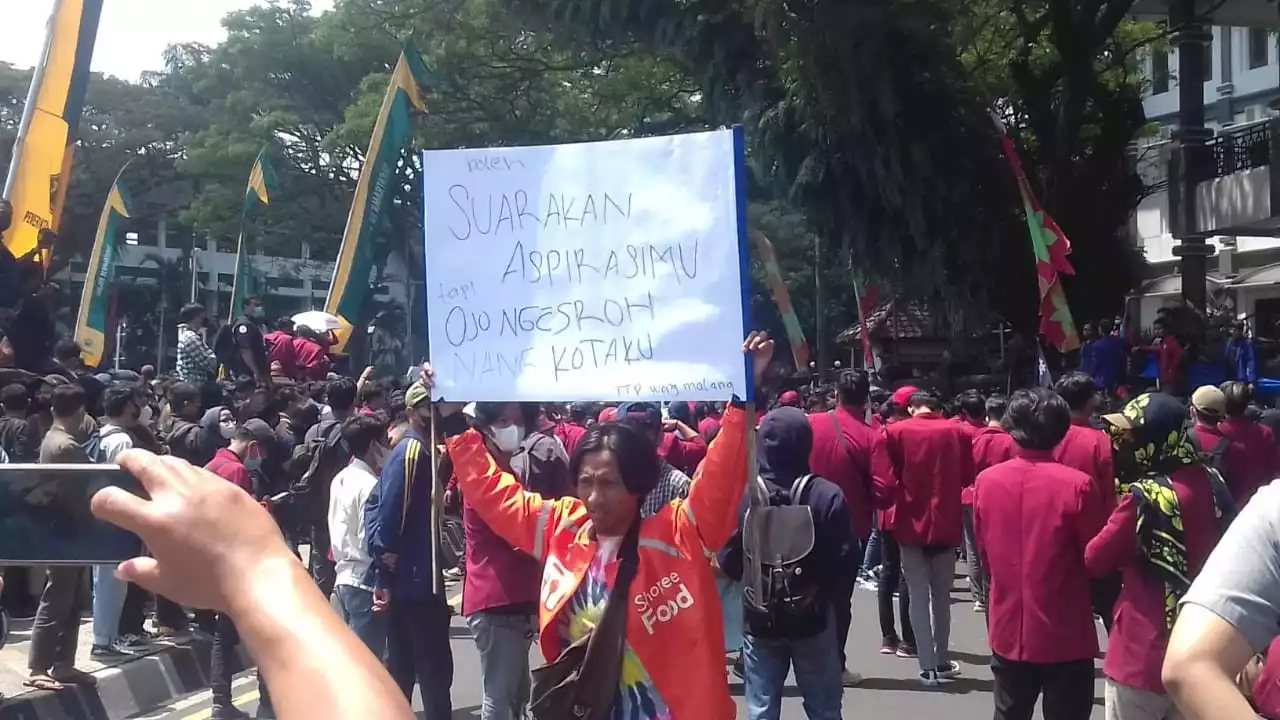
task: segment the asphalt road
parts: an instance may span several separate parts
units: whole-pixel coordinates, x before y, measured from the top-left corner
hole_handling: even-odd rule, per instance
[[[992,717],[992,682],[983,616],[973,612],[964,580],[957,578],[953,601],[952,657],[961,665],[963,676],[938,688],[925,688],[915,679],[916,661],[878,654],[879,632],[874,593],[860,590],[855,594],[854,621],[848,646],[849,667],[866,678],[860,687],[845,690],[842,715],[846,718],[945,718],[949,720],[986,720]],[[455,679],[453,689],[454,718],[458,720],[478,718],[481,699],[478,657],[468,631],[460,618],[455,618],[451,640],[455,661]],[[165,709],[140,717],[149,720],[209,720],[211,713],[207,691],[182,699]],[[233,688],[238,707],[252,713],[257,705],[257,684],[252,672],[241,676]],[[793,682],[788,681],[782,716],[784,720],[800,720],[806,717]],[[1091,720],[1102,720],[1102,684],[1099,678],[1095,687],[1095,706]],[[729,685],[739,708],[739,717],[746,717],[740,682]],[[422,706],[415,701],[415,710]],[[1100,668],[1095,674],[1101,678]]]

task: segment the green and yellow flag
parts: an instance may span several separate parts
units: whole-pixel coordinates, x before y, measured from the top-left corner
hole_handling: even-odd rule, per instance
[[[74,338],[81,349],[81,356],[87,367],[99,367],[107,352],[110,308],[110,295],[119,248],[118,235],[122,220],[130,217],[129,210],[130,196],[120,181],[129,164],[125,165],[117,176],[109,192],[102,211],[90,257],[81,297]]]
[[[104,0],[57,0],[49,22],[43,54],[36,67],[20,124],[3,194],[13,205],[13,223],[3,235],[3,243],[15,257],[21,258],[36,250],[43,230],[57,231],[70,182],[74,148],[90,75],[90,66]],[[46,252],[41,259],[47,267],[51,254]]]
[[[245,193],[242,212],[241,229],[237,247],[237,256],[230,310],[228,318],[233,319],[239,316],[244,298],[255,293],[253,278],[248,265],[248,253],[245,244],[245,230],[252,209],[258,205],[270,205],[270,196],[276,189],[276,178],[265,147],[257,157],[251,170]]]
[[[409,136],[412,109],[426,110],[419,87],[429,80],[430,74],[413,44],[406,44],[393,73],[390,85],[384,98],[357,186],[324,310],[340,318],[343,324],[333,350],[343,351],[351,335],[352,325],[359,322],[370,286],[370,275],[373,268],[373,241],[394,194],[391,190],[399,159]]]

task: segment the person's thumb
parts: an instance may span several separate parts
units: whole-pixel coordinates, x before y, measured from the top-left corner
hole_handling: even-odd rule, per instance
[[[149,557],[137,557],[123,562],[118,566],[115,575],[121,580],[134,583],[154,593],[163,594],[158,588],[163,585],[163,574],[157,559]]]

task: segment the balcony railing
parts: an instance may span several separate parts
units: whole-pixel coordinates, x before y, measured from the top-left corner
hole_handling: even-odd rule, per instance
[[[1271,148],[1272,120],[1266,120],[1235,128],[1229,128],[1211,139],[1190,158],[1189,179],[1197,183],[1209,181],[1236,173],[1271,165]]]

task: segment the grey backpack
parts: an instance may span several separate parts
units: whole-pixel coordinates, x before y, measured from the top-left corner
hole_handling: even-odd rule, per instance
[[[816,536],[814,516],[806,501],[814,476],[810,474],[797,478],[788,493],[771,493],[763,480],[757,477],[750,489],[751,502],[743,522],[744,582],[744,618],[747,631],[756,637],[797,639],[814,636],[826,629],[827,609],[821,591],[820,574],[815,553]]]

